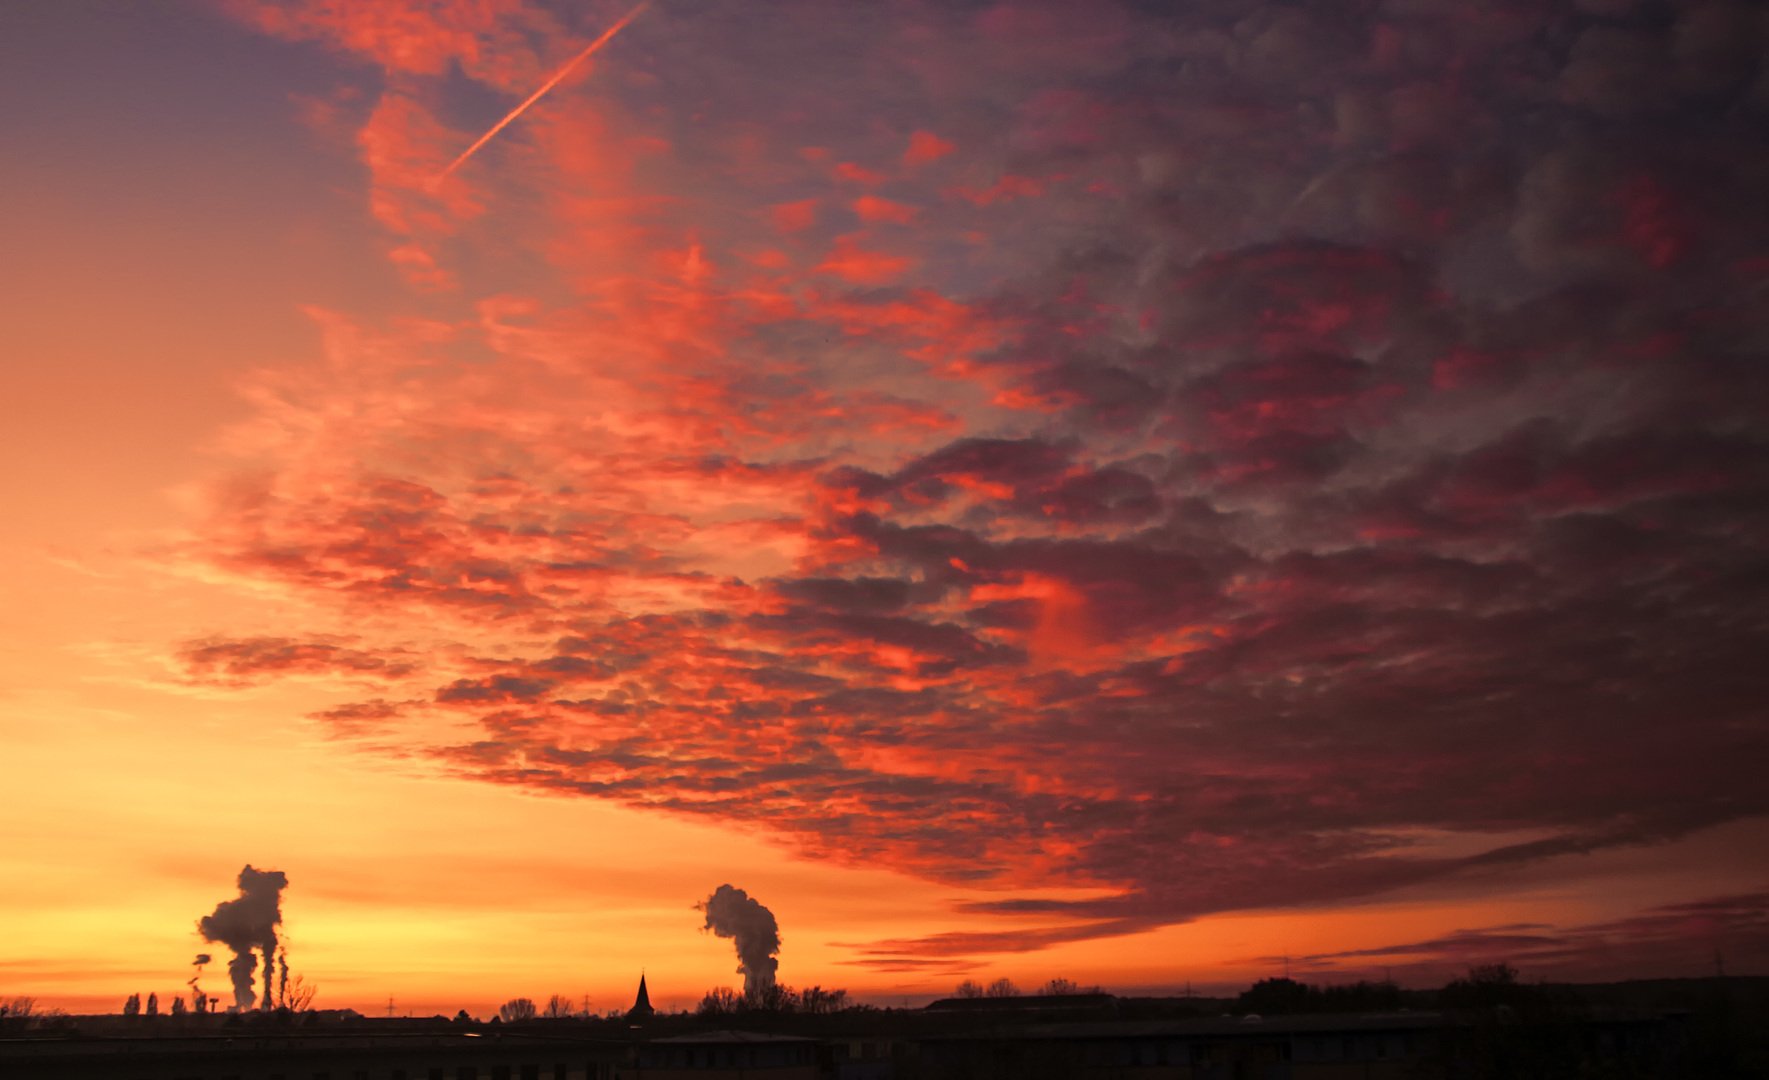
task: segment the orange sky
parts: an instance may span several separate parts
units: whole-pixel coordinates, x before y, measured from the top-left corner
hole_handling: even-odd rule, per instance
[[[4,123],[3,445],[0,598],[0,990],[73,1011],[114,1011],[130,992],[178,993],[196,952],[216,953],[204,987],[222,992],[225,952],[196,934],[245,864],[281,870],[288,956],[329,1007],[447,1013],[557,992],[624,1007],[641,969],[666,1008],[739,982],[731,943],[704,932],[694,905],[724,882],[746,889],[780,920],[780,979],[890,1002],[943,996],[961,979],[1234,989],[1278,971],[1437,985],[1473,963],[1506,958],[1536,977],[1609,977],[1759,970],[1769,957],[1761,667],[1763,506],[1769,480],[1758,369],[1769,233],[1734,126],[1769,109],[1769,71],[1726,43],[1769,30],[1715,4],[1669,28],[1617,23],[1660,51],[1665,101],[1629,96],[1588,13],[1549,2],[1486,19],[1446,9],[1318,26],[1285,6],[1159,13],[1121,4],[654,5],[451,172],[447,166],[628,10],[622,4],[225,2],[183,5],[17,4],[0,15]],[[1591,37],[1533,90],[1507,75],[1549,20]]]

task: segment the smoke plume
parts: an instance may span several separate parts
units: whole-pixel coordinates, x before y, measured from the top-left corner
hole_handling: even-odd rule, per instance
[[[752,1001],[774,987],[778,962],[776,957],[781,945],[777,920],[772,912],[741,889],[723,883],[699,907],[705,914],[705,928],[720,937],[732,938],[740,961],[737,971],[745,977],[744,995]]]
[[[278,945],[276,927],[281,924],[280,896],[288,881],[282,871],[260,871],[247,864],[238,877],[239,898],[219,902],[213,913],[200,919],[196,925],[204,940],[226,945],[234,955],[229,964],[229,972],[233,985],[236,1010],[251,1009],[257,1003],[254,991],[254,973],[258,962],[253,950],[257,949],[263,958],[265,985],[263,1008],[272,1004],[273,967]]]

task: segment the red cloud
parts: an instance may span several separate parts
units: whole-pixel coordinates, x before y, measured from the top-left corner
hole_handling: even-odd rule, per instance
[[[397,680],[413,674],[420,668],[405,651],[387,653],[365,650],[328,640],[299,640],[271,637],[235,639],[213,638],[186,642],[177,649],[176,658],[190,679],[236,684],[261,678],[288,675],[348,675]]]
[[[837,237],[835,247],[816,268],[821,272],[833,275],[851,283],[875,285],[895,281],[911,268],[913,260],[906,256],[892,255],[860,247],[861,238],[854,236]]]
[[[386,736],[362,751],[424,756],[464,779],[580,795],[767,829],[812,856],[1004,890],[987,914],[1024,916],[1024,931],[878,943],[861,961],[899,970],[963,955],[1131,932],[1225,910],[1336,902],[1415,885],[1472,897],[1495,869],[1671,838],[1769,812],[1761,787],[1766,450],[1759,175],[1749,69],[1697,64],[1649,84],[1687,124],[1658,120],[1605,45],[1580,46],[1556,105],[1538,42],[1555,31],[1543,9],[1419,5],[1403,19],[1325,21],[1290,8],[1002,7],[873,36],[813,14],[793,24],[708,9],[671,24],[709,56],[838,57],[780,85],[713,64],[657,73],[637,48],[626,76],[536,115],[505,169],[430,192],[422,181],[456,146],[419,77],[452,59],[493,87],[540,60],[506,38],[546,21],[532,11],[497,30],[440,7],[401,56],[378,14],[348,25],[316,7],[265,26],[377,58],[393,81],[358,137],[370,173],[365,201],[417,282],[457,282],[428,321],[324,319],[324,363],[253,382],[254,419],[224,440],[246,463],[217,487],[191,555],[373,626],[373,640],[215,638],[179,652],[192,677],[237,681],[277,671],[423,683],[394,704],[375,696],[320,716],[342,733]],[[816,152],[729,142],[761,113]],[[1719,50],[1716,36],[1679,16],[1627,31]],[[417,630],[448,645],[422,675],[399,649]],[[834,235],[824,203],[890,230]],[[1474,955],[1494,940],[1413,943],[1436,955]],[[1050,886],[1101,888],[1096,901],[1041,901]],[[1406,835],[1452,837],[1457,856],[1421,852]],[[1663,938],[1658,922],[1605,930],[1621,940]],[[1425,130],[1457,116],[1455,139]]]
[[[950,155],[957,149],[955,144],[927,131],[916,131],[911,136],[908,148],[904,152],[903,163],[911,166],[929,163]]]
[[[516,23],[533,23],[534,15],[522,0],[445,0],[441,3],[420,3],[398,0],[363,7],[320,0],[292,3],[268,3],[261,0],[226,0],[226,9],[271,34],[298,40],[319,40],[360,54],[393,72],[432,75],[442,74],[450,63],[459,63],[480,75],[498,65],[509,65],[508,38],[487,48],[488,40],[506,34]]]
[[[854,201],[854,211],[863,222],[872,223],[912,224],[919,214],[915,207],[872,196],[863,196]]]
[[[805,199],[787,203],[778,204],[770,209],[770,215],[776,228],[783,232],[789,233],[802,231],[811,227],[816,221],[818,199]]]
[[[1005,175],[986,188],[960,187],[952,189],[951,194],[978,206],[988,206],[998,202],[1037,197],[1045,192],[1045,182],[1025,176]]]
[[[833,175],[839,180],[864,186],[877,186],[885,182],[888,178],[885,174],[861,166],[851,162],[841,162],[833,169]]]

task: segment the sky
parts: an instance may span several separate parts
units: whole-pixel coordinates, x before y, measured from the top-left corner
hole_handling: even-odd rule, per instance
[[[883,0],[879,3],[549,0],[0,1],[0,399],[10,403],[0,437],[0,990],[78,1012],[179,992],[243,866],[283,872],[281,940],[322,1006],[428,1014],[556,993],[624,1008],[642,971],[662,1008],[743,983],[732,947],[694,907],[729,883],[777,916],[780,979],[890,1004],[942,996],[962,979],[1069,980],[1128,993],[1240,987],[1269,975],[1437,986],[1476,963],[1510,962],[1531,980],[1769,972],[1769,170],[1769,12],[1729,0]]]

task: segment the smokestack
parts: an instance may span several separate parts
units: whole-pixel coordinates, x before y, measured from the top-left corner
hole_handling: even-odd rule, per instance
[[[753,1002],[774,987],[778,961],[776,957],[781,945],[777,921],[772,912],[745,892],[728,884],[723,884],[698,907],[705,912],[705,928],[720,937],[733,938],[740,964],[737,971],[745,977],[744,995]]]
[[[212,913],[199,920],[197,927],[204,940],[226,945],[234,954],[229,964],[229,972],[233,985],[236,1010],[251,1009],[256,1003],[253,975],[258,963],[253,953],[255,947],[263,957],[265,988],[262,1007],[270,1008],[273,995],[273,966],[278,944],[276,928],[281,923],[280,896],[288,881],[282,871],[260,871],[247,864],[238,877],[239,898],[220,902]]]
[[[203,967],[212,961],[211,954],[203,953],[198,953],[193,961],[194,973],[188,984],[192,992],[192,1002],[194,1011],[199,1014],[207,1013],[208,998],[205,992],[200,988],[200,981]]]

